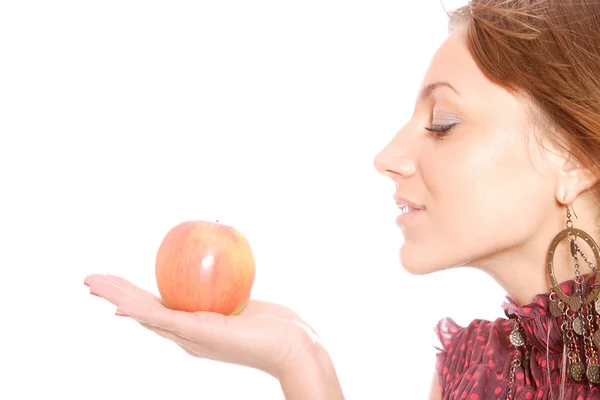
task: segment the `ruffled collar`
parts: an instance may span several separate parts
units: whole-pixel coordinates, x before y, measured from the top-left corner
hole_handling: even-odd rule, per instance
[[[506,299],[502,306],[507,317],[512,319],[520,316],[521,326],[533,346],[538,348],[551,354],[562,354],[563,350],[563,334],[560,328],[559,319],[553,316],[550,312],[550,296],[551,290],[545,293],[536,295],[533,301],[528,304],[522,305],[518,305],[510,296],[506,296]],[[572,279],[561,283],[561,288],[565,294],[569,295],[574,292],[575,283]],[[588,292],[587,288],[595,282],[595,274],[584,275],[584,293]]]

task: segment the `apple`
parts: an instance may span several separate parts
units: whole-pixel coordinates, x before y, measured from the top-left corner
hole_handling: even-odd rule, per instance
[[[155,267],[157,285],[164,305],[171,309],[190,312],[205,311],[215,312],[227,315],[238,315],[248,303],[256,273],[254,256],[247,238],[234,227],[217,222],[207,221],[185,221],[172,228],[163,239],[157,253]]]

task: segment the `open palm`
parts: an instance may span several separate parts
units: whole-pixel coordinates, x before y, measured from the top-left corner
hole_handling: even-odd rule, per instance
[[[94,274],[86,277],[84,282],[90,289],[90,293],[105,299],[116,306],[116,314],[130,317],[157,334],[176,343],[188,353],[193,356],[256,368],[277,377],[290,365],[294,364],[318,339],[314,330],[289,308],[268,302],[251,300],[238,316],[228,316],[211,312],[198,312],[192,313],[172,310],[164,306],[160,298],[153,294],[138,287],[129,281],[119,276]]]

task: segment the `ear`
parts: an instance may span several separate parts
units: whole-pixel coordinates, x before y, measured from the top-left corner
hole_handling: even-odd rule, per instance
[[[598,182],[598,176],[592,169],[584,167],[582,164],[569,158],[564,164],[562,169],[559,173],[556,189],[556,197],[559,202],[565,205],[572,204],[579,195],[591,188]]]

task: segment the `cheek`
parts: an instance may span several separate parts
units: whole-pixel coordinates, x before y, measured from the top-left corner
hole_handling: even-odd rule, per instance
[[[467,215],[475,215],[479,218],[500,209],[515,210],[524,200],[537,191],[540,184],[541,175],[535,170],[522,137],[499,132],[479,140],[474,139],[472,134],[453,143],[443,143],[422,159],[421,170],[424,183],[427,188],[432,214],[444,218],[463,219]]]
[[[466,223],[464,216],[470,214],[483,207],[487,208],[490,203],[494,203],[505,188],[513,184],[516,173],[514,161],[489,146],[479,146],[480,151],[460,148],[456,145],[446,149],[440,149],[422,160],[421,170],[423,181],[427,189],[428,199],[428,207],[431,217],[447,220],[461,220]]]
[[[544,216],[546,199],[552,196],[551,180],[542,177],[539,164],[535,168],[523,142],[511,143],[505,140],[504,143],[480,143],[469,146],[463,142],[446,149],[441,147],[430,153],[429,158],[423,156],[420,170],[427,194],[427,217],[422,227],[408,238],[401,255],[406,265],[422,265],[422,269],[433,270],[454,265],[458,265],[482,254],[513,245],[518,240],[529,233]],[[438,259],[433,259],[428,256],[435,247]],[[531,223],[522,223],[527,220]]]

